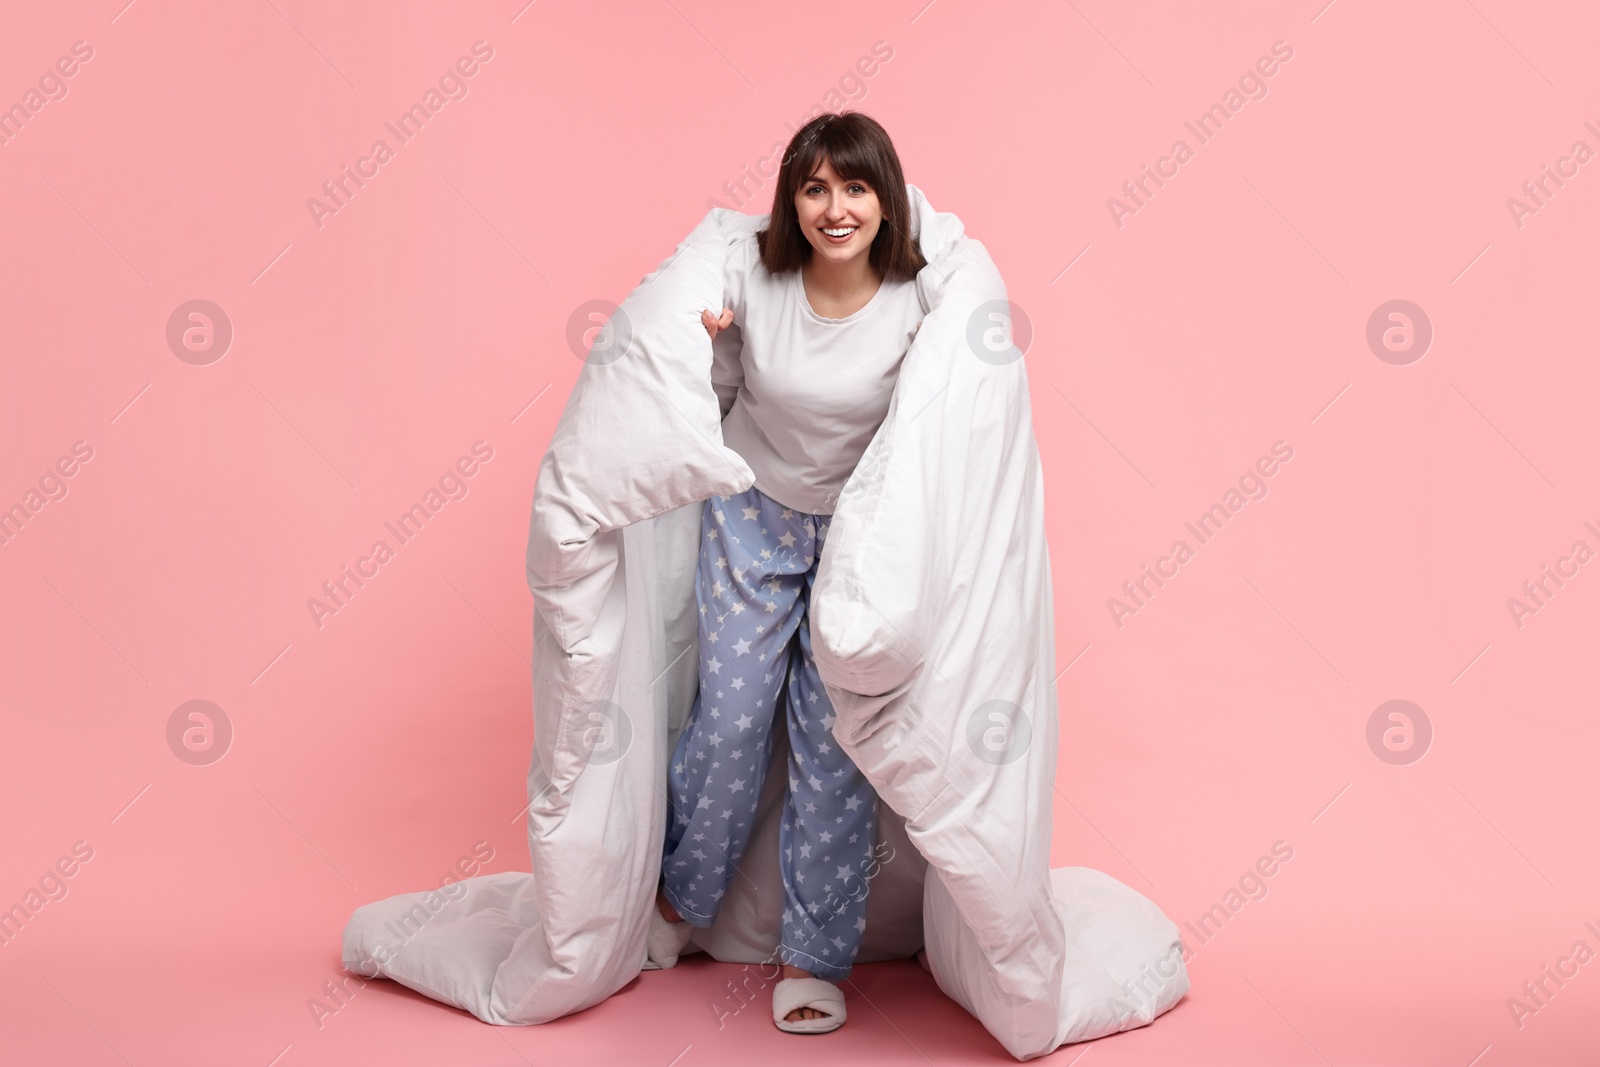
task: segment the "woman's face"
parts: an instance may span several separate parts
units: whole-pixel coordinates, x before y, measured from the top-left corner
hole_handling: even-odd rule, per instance
[[[859,179],[842,179],[835,172],[827,159],[823,158],[795,194],[795,206],[800,227],[817,255],[836,264],[843,264],[869,251],[883,218],[876,192]],[[825,232],[830,230],[844,235],[836,238]]]

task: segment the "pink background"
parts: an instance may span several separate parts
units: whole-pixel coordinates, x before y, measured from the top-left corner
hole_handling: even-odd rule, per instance
[[[1600,551],[1593,314],[1600,161],[1590,161],[1519,227],[1506,202],[1600,125],[1595,10],[1577,2],[1272,3],[1023,5],[616,3],[315,4],[307,0],[77,0],[14,7],[0,36],[0,104],[19,100],[81,39],[94,54],[1,150],[0,507],[20,502],[79,440],[94,454],[0,551],[1,907],[19,902],[79,840],[94,853],[0,953],[0,1018],[9,1064],[623,1063],[1012,1062],[914,963],[860,965],[846,987],[851,1021],[823,1044],[776,1032],[765,998],[717,1026],[732,967],[698,958],[636,982],[601,1006],[538,1028],[493,1028],[385,981],[359,987],[320,1022],[309,1005],[339,973],[340,929],[357,904],[431,886],[481,840],[494,850],[484,872],[524,868],[531,606],[521,564],[536,464],[580,367],[563,335],[584,302],[621,299],[740,177],[821,103],[868,111],[893,134],[909,178],[986,245],[1035,331],[1027,357],[1049,500],[1063,724],[1053,862],[1102,868],[1192,923],[1280,840],[1294,856],[1194,955],[1191,995],[1152,1027],[1054,1053],[1062,1064],[1581,1064],[1600,1056],[1600,962],[1590,961],[1520,1027],[1506,1003],[1581,940],[1600,953],[1600,866],[1594,845],[1599,562],[1591,560],[1519,628],[1505,603],[1580,540]],[[320,628],[305,604],[480,440],[494,451],[453,501]],[[181,361],[165,340],[169,316],[195,298],[220,305],[235,330],[229,350],[207,366]],[[1367,719],[1389,699],[1414,701],[1434,731],[1423,759],[1395,766],[1368,748]],[[1396,298],[1421,306],[1435,335],[1421,359],[1393,366],[1366,344],[1368,317]],[[235,734],[221,761],[191,766],[168,747],[168,720],[191,699],[220,706]],[[407,145],[384,129],[480,39],[494,55]],[[1279,440],[1294,454],[1208,545],[1184,530]],[[1294,51],[1209,144],[1184,129],[1280,40]],[[381,137],[396,153],[320,228],[305,203]],[[1119,628],[1106,603],[1182,537],[1196,555]],[[1196,153],[1119,228],[1106,203],[1182,137]],[[893,53],[845,99],[825,96],[881,40]],[[745,211],[770,208],[769,183],[752,185]]]

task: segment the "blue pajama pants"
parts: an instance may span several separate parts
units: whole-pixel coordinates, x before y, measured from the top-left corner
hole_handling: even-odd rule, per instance
[[[788,787],[779,835],[780,868],[786,897],[778,960],[834,982],[849,976],[864,932],[868,879],[875,839],[877,797],[874,789],[832,738],[833,710],[812,659],[807,608],[831,516],[795,511],[752,488],[739,495],[709,498],[704,504],[697,578],[700,686],[688,723],[675,748],[668,775],[670,808],[663,860],[663,892],[684,919],[697,927],[711,926],[749,840],[771,750],[770,731],[783,686],[787,685]]]

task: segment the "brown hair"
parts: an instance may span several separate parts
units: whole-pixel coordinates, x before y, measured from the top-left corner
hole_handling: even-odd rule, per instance
[[[781,162],[769,225],[755,235],[763,264],[773,275],[799,269],[812,256],[813,248],[800,228],[794,201],[798,191],[825,158],[841,179],[862,181],[876,193],[883,217],[868,254],[870,264],[885,281],[913,280],[926,262],[912,234],[913,218],[900,161],[887,132],[877,121],[859,111],[822,114],[799,129],[789,144]]]

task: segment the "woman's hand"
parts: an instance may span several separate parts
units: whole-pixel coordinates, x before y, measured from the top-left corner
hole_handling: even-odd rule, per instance
[[[731,309],[723,308],[720,318],[715,316],[707,309],[702,311],[702,323],[713,341],[718,332],[731,326],[734,320],[734,314]]]

